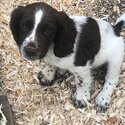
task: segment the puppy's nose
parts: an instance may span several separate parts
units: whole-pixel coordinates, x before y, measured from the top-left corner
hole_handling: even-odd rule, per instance
[[[31,42],[27,44],[28,45],[24,47],[26,48],[24,48],[26,53],[27,54],[32,56],[36,54],[37,54],[38,50],[38,49],[35,43]]]

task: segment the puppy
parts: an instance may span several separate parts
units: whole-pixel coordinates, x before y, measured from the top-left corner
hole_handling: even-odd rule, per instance
[[[97,110],[107,109],[109,105],[113,91],[118,83],[121,64],[122,66],[124,51],[124,43],[123,39],[120,35],[121,30],[125,23],[125,13],[117,20],[116,25],[113,26],[107,22],[103,20],[89,17],[81,16],[69,16],[64,12],[56,10],[46,3],[41,2],[39,3],[35,3],[28,5],[24,7],[20,6],[13,11],[11,15],[10,26],[13,36],[19,48],[21,55],[25,58],[31,60],[43,59],[48,65],[43,69],[42,73],[42,77],[39,77],[41,83],[45,85],[50,85],[53,80],[54,80],[57,69],[58,68],[67,70],[73,74],[75,78],[76,91],[73,95],[74,104],[76,108],[81,108],[85,106],[86,102],[90,100],[91,94],[90,94],[93,81],[91,74],[92,68],[95,68],[107,63],[108,67],[107,68],[107,73],[105,78],[105,82],[103,88],[100,92],[96,98],[96,106]]]

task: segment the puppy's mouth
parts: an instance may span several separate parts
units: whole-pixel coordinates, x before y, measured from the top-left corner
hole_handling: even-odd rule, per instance
[[[40,55],[40,53],[38,49],[28,48],[23,47],[25,48],[21,49],[20,50],[20,54],[25,58],[32,61],[35,60],[39,59]]]
[[[20,48],[20,53],[24,58],[32,61],[44,58],[46,54],[42,53],[37,49],[38,50],[32,50],[29,48],[25,49],[25,48],[21,49]]]
[[[23,53],[23,57],[29,60],[33,61],[39,59],[39,55],[33,55],[30,53],[31,54],[26,54],[24,55]]]

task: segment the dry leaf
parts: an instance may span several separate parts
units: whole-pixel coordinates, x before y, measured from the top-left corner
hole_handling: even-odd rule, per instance
[[[15,92],[15,96],[17,97],[21,94],[21,90],[19,89],[18,88]]]
[[[106,123],[111,124],[115,124],[117,121],[117,117],[115,116],[111,117],[109,117],[106,122]]]

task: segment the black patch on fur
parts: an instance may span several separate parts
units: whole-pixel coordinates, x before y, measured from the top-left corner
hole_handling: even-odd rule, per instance
[[[11,15],[10,26],[10,28],[12,32],[14,39],[17,43],[19,45],[20,44],[19,37],[19,27],[20,29],[19,23],[22,17],[24,11],[24,7],[20,6],[14,10]]]
[[[120,36],[120,33],[125,22],[123,21],[121,21],[117,23],[114,27],[114,33],[115,31],[116,36]]]
[[[73,48],[76,36],[76,30],[75,25],[72,19],[69,18],[66,13],[62,12],[59,12],[58,19],[58,23],[57,21],[58,25],[57,28],[57,32],[54,45],[54,52],[55,56],[60,57],[64,57],[73,52]]]
[[[78,43],[77,49],[76,51],[75,60],[74,64],[77,66],[85,66],[88,60],[93,60],[95,55],[97,54],[100,48],[100,33],[99,28],[97,23],[94,19],[90,18],[87,18],[87,23],[81,26],[82,28],[82,29]]]

